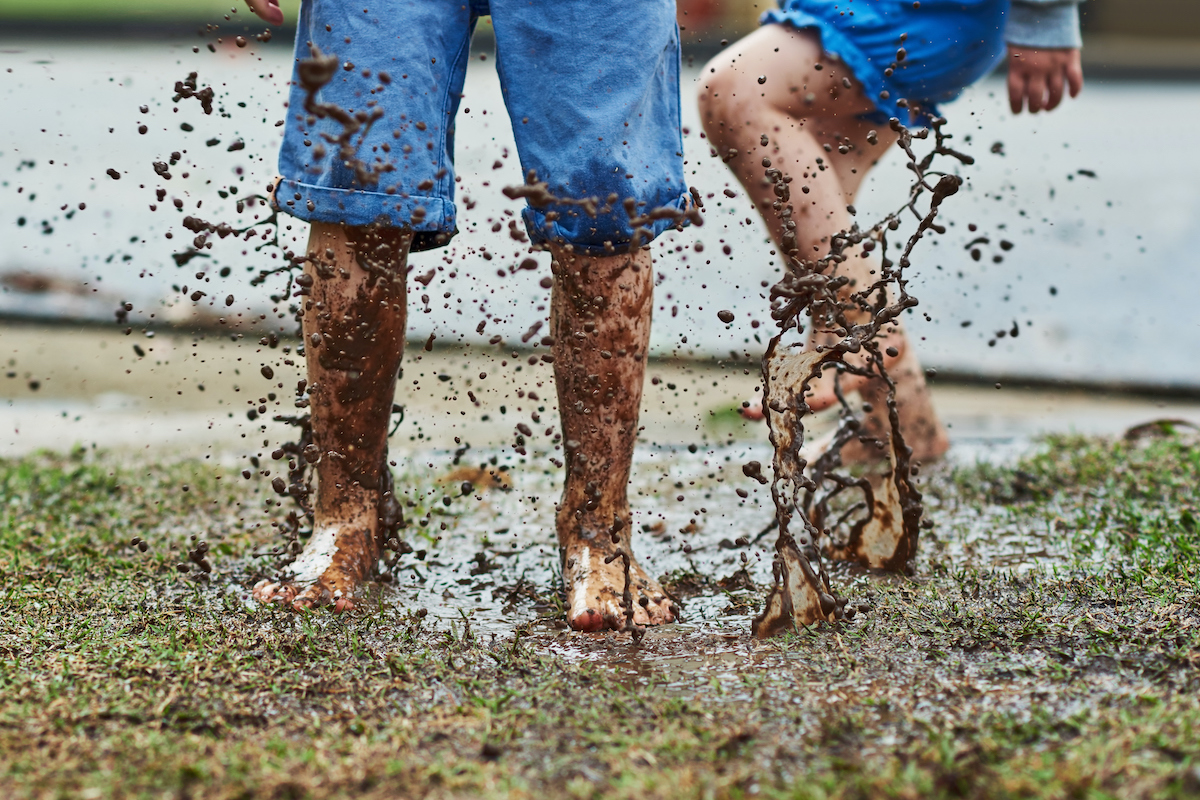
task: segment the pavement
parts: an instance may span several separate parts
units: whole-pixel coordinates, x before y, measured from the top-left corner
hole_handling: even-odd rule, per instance
[[[1089,78],[1083,94],[1050,115],[1013,117],[1006,109],[1002,82],[985,80],[945,107],[957,144],[977,158],[963,191],[943,208],[948,231],[918,248],[910,289],[922,304],[908,321],[929,367],[1006,381],[1019,378],[1200,391],[1200,320],[1193,307],[1200,267],[1200,149],[1186,146],[1200,122],[1200,81],[1117,81]],[[269,289],[250,287],[249,280],[269,259],[228,240],[182,269],[169,257],[192,238],[178,225],[185,213],[246,222],[261,208],[235,214],[235,199],[260,190],[272,178],[291,56],[284,46],[236,48],[229,40],[210,53],[202,40],[129,43],[0,38],[0,100],[9,112],[0,118],[0,317],[111,320],[118,302],[130,301],[137,323],[234,315],[275,320]],[[448,257],[461,266],[434,288],[445,298],[410,316],[410,338],[483,343],[496,332],[512,340],[547,313],[546,254],[537,255],[543,269],[497,278],[495,271],[528,254],[491,226],[518,210],[498,189],[522,180],[494,63],[475,57],[469,67],[457,133],[457,153],[462,233],[449,250],[418,254],[412,261],[422,273]],[[663,237],[656,245],[659,280],[652,348],[662,358],[756,358],[761,349],[750,322],[767,316],[762,284],[778,275],[761,222],[700,134],[693,96],[703,63],[685,61],[683,123],[688,180],[708,196],[706,226]],[[885,155],[856,202],[862,222],[902,204],[907,179],[899,152]],[[217,92],[217,112],[207,117],[194,100],[171,101],[174,83],[193,71]],[[288,247],[301,248],[307,228],[297,222],[281,232]],[[162,181],[151,166],[180,151],[171,181]],[[184,206],[151,208],[159,185]],[[492,317],[483,336],[474,333],[484,301]],[[733,324],[717,324],[718,310],[733,311]],[[1018,322],[1021,337],[995,338]],[[199,283],[207,294],[200,301],[187,299]],[[481,251],[496,255],[484,268]]]
[[[265,418],[291,412],[295,383],[302,375],[289,339],[272,348],[252,336],[189,335],[168,331],[149,337],[139,331],[126,336],[117,328],[0,324],[0,456],[13,457],[43,449],[62,451],[79,446],[162,457],[203,455],[225,460],[269,450],[287,437],[287,428]],[[518,422],[535,429],[530,443],[536,447],[551,442],[544,430],[558,427],[552,371],[534,352],[474,346],[425,349],[418,343],[408,347],[395,401],[405,406],[405,419],[393,436],[391,450],[400,459],[452,451],[464,445],[511,454]],[[1117,436],[1132,425],[1163,418],[1183,418],[1200,425],[1200,401],[1073,390],[1033,390],[934,383],[933,398],[961,457],[1024,449],[1040,433],[1067,432]],[[670,448],[735,444],[753,449],[767,449],[765,425],[742,421],[734,409],[759,388],[758,373],[746,363],[655,359],[650,362],[642,409],[642,446]],[[815,419],[814,431],[831,424],[827,415]],[[247,413],[267,405],[267,414],[250,420]],[[264,364],[273,369],[270,381],[262,375]]]

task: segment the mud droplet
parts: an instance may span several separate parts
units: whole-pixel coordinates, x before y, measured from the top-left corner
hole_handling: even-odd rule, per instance
[[[744,475],[755,480],[762,485],[766,485],[769,481],[762,473],[762,466],[760,462],[756,461],[751,461],[742,466],[742,470]]]

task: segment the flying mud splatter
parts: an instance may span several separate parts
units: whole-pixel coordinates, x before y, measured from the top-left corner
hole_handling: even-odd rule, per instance
[[[780,331],[769,342],[762,363],[765,413],[774,450],[771,489],[779,531],[773,565],[774,585],[751,631],[763,639],[798,626],[852,617],[855,610],[834,592],[819,552],[833,559],[854,562],[868,568],[902,571],[916,552],[923,510],[921,494],[912,483],[911,449],[905,444],[899,423],[895,387],[885,368],[881,337],[894,328],[901,313],[917,305],[917,299],[908,293],[903,271],[911,265],[911,253],[927,231],[946,232],[935,220],[944,199],[958,192],[962,178],[931,168],[939,155],[970,166],[974,159],[949,147],[944,118],[933,120],[932,127],[913,133],[894,118],[889,121],[915,175],[906,204],[865,230],[856,224],[832,237],[828,254],[812,262],[799,257],[793,234],[784,236],[785,276],[771,289],[772,315]],[[879,443],[888,463],[878,488],[867,477],[854,477],[839,471],[843,446],[861,436],[862,422],[837,390],[842,409],[840,424],[824,452],[809,467],[804,438],[804,417],[811,412],[805,394],[825,369],[884,381],[890,433]],[[880,270],[872,284],[859,289],[837,270],[853,247],[880,251]],[[787,229],[794,231],[790,187],[784,175],[764,158],[765,174],[780,201],[775,206]],[[889,231],[897,230],[906,209],[920,221],[895,263],[887,257]],[[801,315],[808,313],[814,330],[833,331],[837,340],[805,350]],[[844,493],[862,493],[838,519],[832,519],[831,502]],[[933,149],[918,159],[913,140],[925,140],[933,132]],[[849,532],[843,541],[834,540],[834,531],[849,522]],[[928,208],[918,208],[928,194]]]
[[[296,414],[276,414],[273,420],[293,426],[299,437],[275,448],[272,459],[286,464],[286,470],[270,482],[277,497],[292,499],[294,507],[272,525],[283,538],[265,555],[274,557],[275,579],[286,582],[291,568],[313,534],[316,516],[313,472],[322,452],[309,405],[317,403],[316,388],[301,381],[295,389]],[[298,64],[297,77],[305,93],[302,110],[311,118],[330,119],[340,131],[337,135],[323,132],[315,151],[324,154],[326,145],[354,171],[355,184],[365,189],[378,184],[381,174],[394,168],[378,159],[368,166],[358,156],[365,135],[382,115],[381,108],[353,114],[333,104],[320,102],[318,93],[341,69],[337,58],[314,49]],[[649,224],[669,218],[680,231],[685,223],[702,224],[698,202],[679,208],[640,209],[632,198],[621,203],[619,196],[572,198],[558,197],[531,171],[523,185],[506,187],[502,192],[511,199],[523,199],[535,208],[575,208],[592,218],[623,208],[634,229],[634,240],[627,250],[634,253],[654,236]],[[280,280],[286,286],[270,299],[278,305],[288,304],[288,312],[296,319],[298,335],[303,335],[302,310],[323,282],[335,277],[336,268],[331,251],[298,253],[283,250],[278,244],[278,211],[255,224],[276,232],[276,238],[266,244],[282,251],[280,265],[260,271],[252,283],[257,286]],[[386,581],[401,557],[414,549],[398,537],[404,522],[390,485],[379,488],[386,502],[381,503],[378,550],[387,557],[381,578]],[[607,555],[608,565],[621,559],[625,578],[621,618],[609,623],[640,638],[642,630],[634,621],[638,600],[640,568],[632,559],[627,537],[614,534],[614,547]],[[207,238],[251,233],[189,217],[187,227],[197,235],[192,249],[176,258],[192,258],[211,245]],[[380,280],[404,282],[404,273],[384,274],[360,256],[357,266]],[[320,339],[313,336],[303,338],[297,356],[325,347]],[[524,456],[525,438],[534,434],[528,425],[520,424],[514,450]],[[644,353],[645,347],[614,347],[608,348],[620,359]],[[375,225],[356,230],[360,237],[379,238],[387,231]],[[508,272],[537,267],[533,259],[526,259]],[[380,72],[378,92],[382,92],[391,80]],[[532,338],[542,323],[538,321],[521,341]],[[434,273],[413,277],[426,286]],[[256,462],[252,465],[262,478],[269,473]],[[391,405],[392,413],[403,417],[403,408]],[[543,337],[542,344],[554,344],[553,337]],[[277,197],[275,203],[301,199]],[[550,210],[546,217],[551,220],[560,211]],[[383,468],[383,479],[390,479],[390,471]],[[624,528],[631,533],[627,518]]]

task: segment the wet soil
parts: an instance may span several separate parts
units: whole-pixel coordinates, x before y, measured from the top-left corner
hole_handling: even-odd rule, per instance
[[[86,452],[0,461],[0,484],[16,502],[4,505],[0,566],[17,612],[0,619],[0,660],[12,666],[0,706],[0,785],[16,796],[115,788],[173,797],[233,794],[528,797],[538,795],[677,797],[794,796],[796,786],[817,786],[826,796],[1067,796],[1094,792],[1125,797],[1189,796],[1197,750],[1191,732],[1200,722],[1200,607],[1197,603],[1195,437],[1186,427],[1156,426],[1126,442],[1053,437],[1016,463],[944,464],[919,476],[935,529],[926,533],[913,578],[836,565],[834,577],[860,610],[853,621],[763,642],[749,637],[749,620],[771,577],[756,545],[722,541],[772,518],[771,502],[741,473],[739,462],[762,451],[642,449],[631,484],[641,553],[684,603],[685,621],[647,632],[639,645],[626,633],[581,634],[564,629],[557,604],[552,502],[558,470],[510,469],[511,486],[461,495],[462,470],[449,482],[424,465],[397,470],[397,485],[425,551],[350,615],[282,613],[248,601],[273,514],[261,505],[270,487],[204,460],[134,462]],[[212,573],[177,573],[173,562],[196,542],[209,540]],[[149,545],[145,553],[127,537],[131,523]]]

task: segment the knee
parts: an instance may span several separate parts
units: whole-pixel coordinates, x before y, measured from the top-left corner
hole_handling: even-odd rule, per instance
[[[732,118],[736,110],[735,102],[741,77],[727,57],[717,56],[704,67],[697,88],[697,99],[702,123],[706,133],[711,139],[720,140],[722,133],[731,126]]]
[[[733,146],[746,135],[747,126],[750,122],[754,138],[758,139],[758,132],[765,117],[779,112],[769,94],[764,92],[756,74],[751,74],[727,56],[717,56],[704,67],[697,89],[697,98],[702,126],[711,142],[720,150],[722,145]]]

